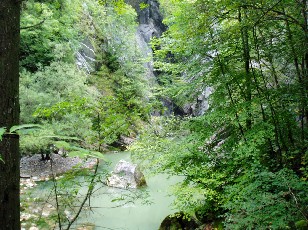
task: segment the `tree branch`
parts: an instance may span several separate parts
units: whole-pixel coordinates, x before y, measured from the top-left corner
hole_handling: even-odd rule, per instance
[[[97,160],[94,173],[93,172],[92,178],[88,187],[88,189],[87,193],[80,206],[79,205],[79,209],[74,217],[69,223],[67,228],[65,229],[68,230],[69,230],[72,225],[76,220],[80,214],[82,210],[83,209],[86,202],[90,197],[93,191],[95,184],[94,186],[95,181],[94,181],[97,174],[99,163],[100,162],[98,158]]]
[[[275,13],[278,15],[283,16],[287,18],[291,21],[297,25],[298,25],[302,28],[304,28],[303,24],[295,18],[292,16],[278,10],[273,9],[280,3],[281,3],[281,0],[279,0],[279,1],[269,8],[259,7],[254,5],[248,4],[244,4],[240,6],[242,7],[246,7],[255,9],[263,11],[263,15],[255,22],[254,26],[256,26],[261,20],[263,18],[270,13],[270,12]],[[281,19],[279,20],[285,20],[285,18]]]
[[[20,30],[33,28],[37,27],[41,25],[45,22],[46,18],[44,19],[40,22],[34,25],[23,27],[20,28]]]

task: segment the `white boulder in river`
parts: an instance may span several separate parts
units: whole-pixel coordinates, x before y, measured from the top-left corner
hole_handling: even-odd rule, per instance
[[[115,167],[110,177],[107,178],[107,185],[111,187],[124,188],[136,188],[141,186],[146,185],[145,177],[138,167],[137,165],[131,163],[124,160],[120,160]]]

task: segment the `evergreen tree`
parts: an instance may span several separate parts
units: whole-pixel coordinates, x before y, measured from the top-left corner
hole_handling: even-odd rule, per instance
[[[1,158],[0,165],[0,229],[11,229],[13,230],[20,229],[20,212],[19,185],[19,163],[20,159],[19,152],[19,137],[17,134],[5,132],[15,125],[19,124],[19,67],[18,58],[19,60],[19,48],[20,6],[20,2],[11,0],[4,0],[0,2],[0,26],[1,30],[0,35],[0,83],[1,87],[0,92],[0,126],[1,128],[5,127],[1,136],[0,149]]]

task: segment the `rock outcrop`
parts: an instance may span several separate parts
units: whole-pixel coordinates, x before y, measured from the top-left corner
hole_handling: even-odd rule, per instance
[[[182,109],[183,110],[183,114],[187,115],[200,116],[204,114],[209,108],[209,97],[211,94],[213,90],[211,87],[206,87],[197,97],[195,102],[185,104]]]
[[[165,25],[163,23],[163,17],[161,13],[159,7],[160,9],[159,2],[156,0],[126,0],[126,3],[130,4],[136,11],[138,16],[139,26],[139,31],[142,31],[143,36],[144,40],[148,43],[153,36],[159,37],[167,29]],[[139,7],[142,3],[145,7],[143,8]]]
[[[123,160],[120,160],[116,166],[115,167],[110,177],[107,178],[107,185],[111,187],[122,188],[135,188],[140,187],[147,184],[146,183],[145,178],[143,174],[140,170],[138,166],[136,165]]]
[[[138,21],[139,25],[136,32],[136,38],[139,48],[143,55],[145,59],[149,59],[149,62],[145,63],[145,67],[147,68],[147,79],[152,81],[152,85],[156,81],[154,72],[152,56],[152,50],[149,44],[151,38],[156,37],[160,37],[164,31],[168,28],[163,24],[163,17],[160,11],[159,6],[159,2],[156,0],[126,0],[126,3],[131,5],[136,11],[138,16]],[[140,8],[141,4],[145,6],[144,8]]]
[[[174,214],[167,216],[162,222],[159,228],[159,230],[194,230],[198,228],[198,225],[195,219],[192,217],[182,212],[178,212]]]
[[[82,42],[80,42],[80,47],[76,53],[76,63],[79,68],[83,69],[88,73],[94,72],[93,71],[97,68],[95,67],[96,61],[96,55],[94,51],[94,48],[90,41],[90,39],[86,39]]]

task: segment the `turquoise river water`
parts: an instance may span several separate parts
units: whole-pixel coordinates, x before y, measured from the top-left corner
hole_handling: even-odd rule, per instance
[[[98,185],[95,192],[91,198],[91,203],[92,209],[88,211],[84,211],[78,219],[77,224],[86,223],[92,223],[96,226],[95,229],[133,230],[157,230],[159,227],[163,219],[168,215],[177,212],[170,206],[174,199],[174,197],[170,196],[170,187],[181,179],[178,177],[172,177],[170,178],[166,175],[161,174],[159,175],[149,177],[145,175],[147,183],[146,187],[142,189],[132,190],[129,192],[122,189],[116,189]],[[106,154],[106,159],[111,162],[109,169],[111,170],[120,159],[130,161],[130,153],[126,152],[122,152],[118,153]],[[101,165],[99,170],[103,170],[107,166]],[[143,204],[148,200],[151,204]],[[137,198],[142,195],[146,197],[141,198]],[[115,202],[111,200],[121,200]]]

